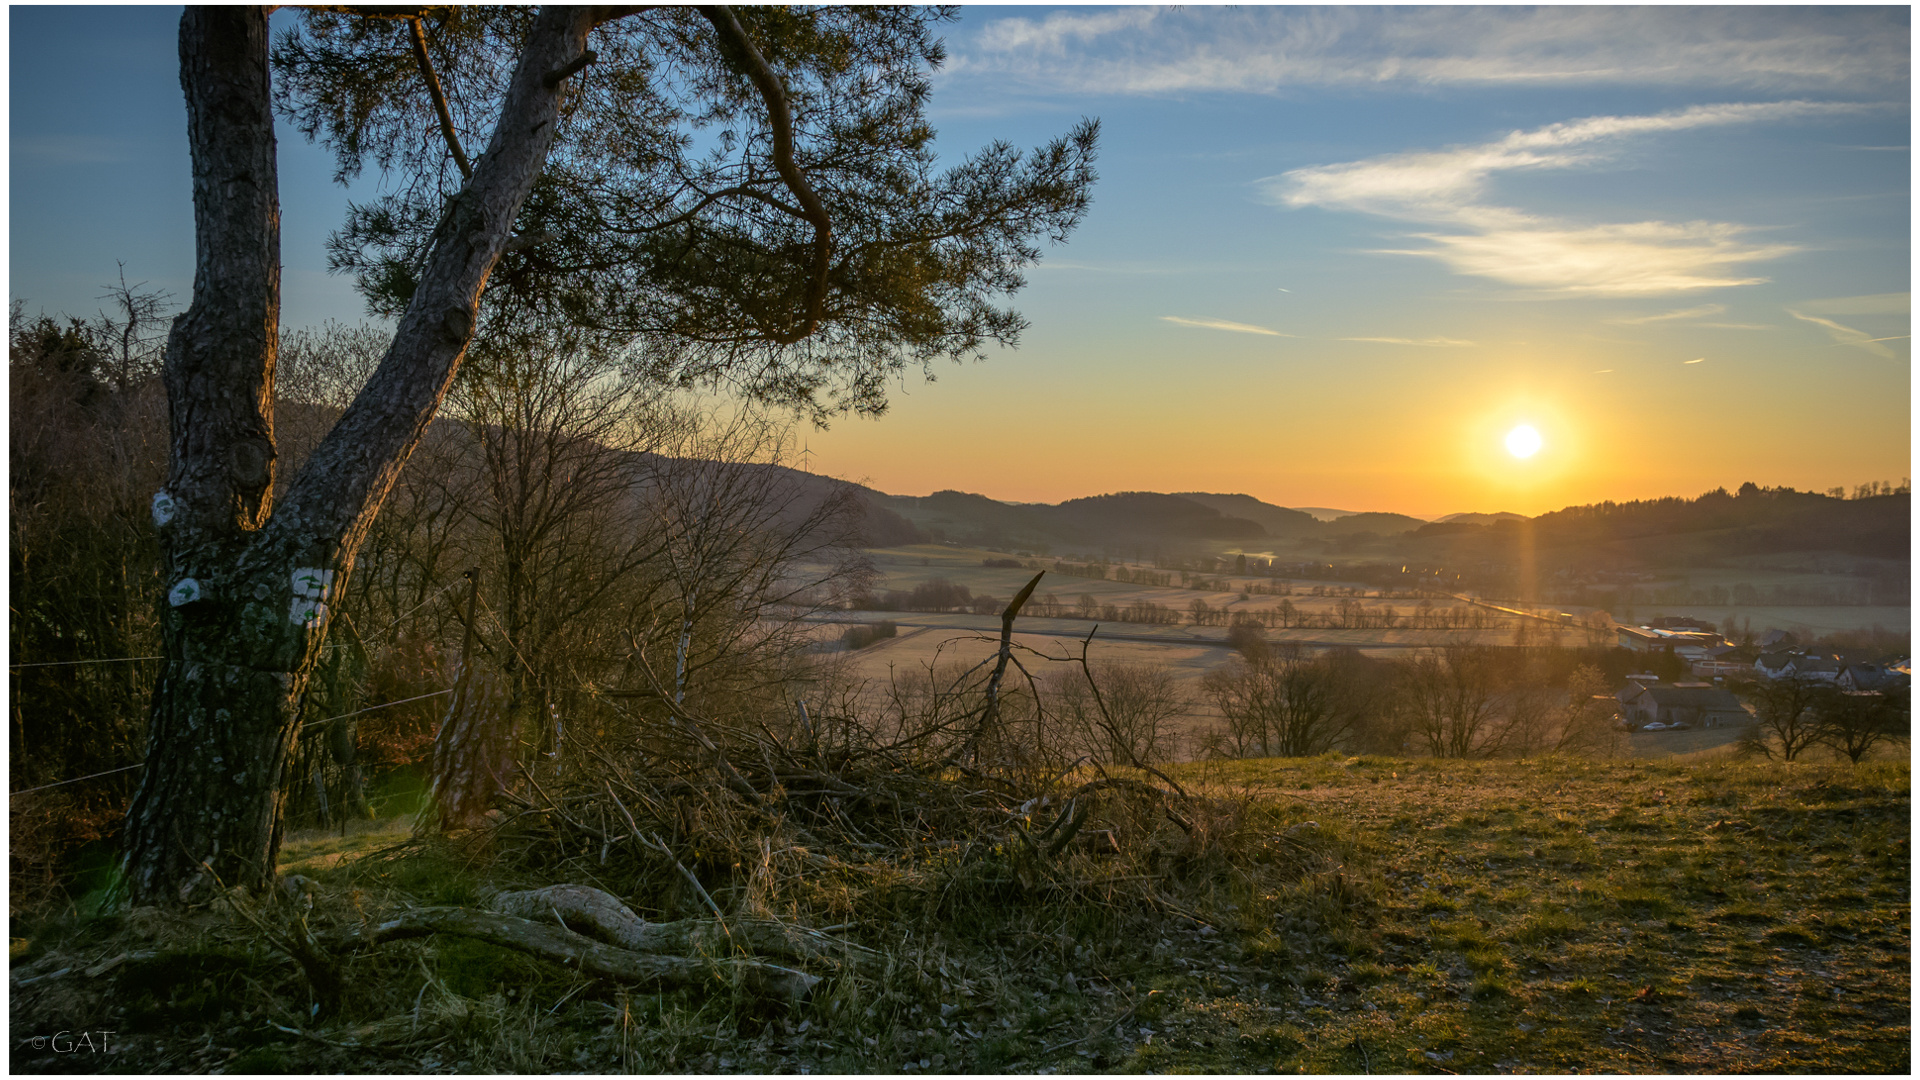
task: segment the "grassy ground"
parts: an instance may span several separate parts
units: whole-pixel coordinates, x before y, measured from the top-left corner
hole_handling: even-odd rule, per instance
[[[609,1071],[827,1072],[1258,1071],[1366,1072],[1909,1072],[1909,768],[1903,759],[1859,766],[1680,761],[1475,763],[1331,757],[1187,765],[1173,775],[1216,796],[1211,842],[1137,859],[1076,855],[1070,878],[1035,877],[1014,858],[933,843],[908,858],[860,867],[825,860],[796,884],[792,899],[816,926],[838,905],[837,931],[889,954],[885,971],[829,979],[804,1007],[769,1012],[726,989],[642,994],[462,938],[400,943],[353,959],[340,1017],[313,1021],[300,974],[248,927],[211,911],[183,920],[70,912],[14,920],[14,1071],[368,1072]],[[291,837],[283,865],[318,882],[316,921],[362,918],[402,904],[474,903],[486,885],[523,885],[471,849],[388,850],[405,829],[391,822],[382,831]],[[60,1031],[114,1029],[109,1054],[56,1053],[31,1041]]]
[[[1154,1069],[1225,1071],[1265,1066],[1312,1071],[1907,1072],[1910,1068],[1909,769],[1904,761],[1859,767],[1723,763],[1459,763],[1351,759],[1340,761],[1235,763],[1212,768],[1213,779],[1288,803],[1291,813],[1348,836],[1380,892],[1358,938],[1332,939],[1284,912],[1228,967],[1167,984],[1179,1007],[1158,1052],[1136,1046],[1129,1064]],[[1292,965],[1264,963],[1264,942]],[[1259,981],[1285,970],[1285,989]]]

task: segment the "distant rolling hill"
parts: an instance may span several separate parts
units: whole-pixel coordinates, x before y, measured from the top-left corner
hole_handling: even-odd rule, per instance
[[[1425,520],[1401,514],[1385,512],[1363,512],[1344,516],[1325,523],[1321,535],[1330,536],[1345,536],[1363,533],[1372,533],[1384,537],[1412,531],[1428,524]]]
[[[1226,513],[1256,521],[1264,527],[1271,538],[1327,538],[1348,536],[1368,532],[1385,537],[1417,529],[1427,524],[1426,520],[1396,513],[1339,511],[1322,508],[1287,508],[1266,503],[1244,494],[1180,493],[1180,497],[1212,506]]]
[[[787,502],[779,518],[796,522],[803,520],[825,501],[835,496],[851,494],[861,511],[861,519],[856,526],[859,537],[869,547],[884,547],[927,542],[928,533],[895,511],[890,504],[892,497],[859,484],[774,464],[755,464],[747,467],[757,474],[772,476],[777,482],[775,497]],[[640,453],[635,457],[649,461],[651,468],[670,470],[683,459],[666,458],[650,453]]]
[[[1050,535],[1045,523],[1032,513],[1029,506],[1003,503],[981,495],[944,489],[924,497],[906,496],[884,496],[887,508],[930,536],[990,546],[1024,546],[1046,543]]]
[[[1037,515],[1052,522],[1055,529],[1063,535],[1086,541],[1131,534],[1146,537],[1170,539],[1263,540],[1268,534],[1261,524],[1245,518],[1230,516],[1218,509],[1181,496],[1147,492],[1126,492],[1069,500],[1052,507],[1038,506],[1032,508]]]
[[[1903,493],[1853,499],[1747,484],[1734,494],[1721,489],[1693,498],[1670,498],[1569,507],[1530,519],[1513,516],[1482,523],[1470,519],[1433,522],[1402,540],[1407,555],[1460,561],[1511,562],[1523,548],[1532,552],[1542,566],[1639,567],[1711,564],[1727,557],[1792,552],[1835,552],[1904,562],[1910,556],[1910,495]]]
[[[1177,496],[1158,493],[1127,492],[1072,499],[1056,505],[1003,503],[977,494],[942,490],[926,497],[887,496],[887,507],[929,534],[954,541],[997,546],[1051,546],[1069,544],[1096,547],[1105,542],[1204,540],[1256,541],[1268,535],[1258,522],[1225,514],[1215,508]]]
[[[1611,567],[1705,564],[1726,556],[1794,551],[1832,551],[1904,561],[1910,536],[1906,493],[1846,501],[1814,493],[1746,486],[1736,493],[1715,491],[1694,499],[1677,498],[1573,507],[1532,518],[1509,512],[1451,514],[1433,523],[1401,513],[1351,512],[1327,522],[1304,509],[1278,506],[1241,493],[1181,493],[1125,492],[1071,499],[1055,505],[1006,503],[973,493],[942,491],[923,497],[886,495],[861,488],[876,546],[928,538],[995,547],[1095,551],[1141,544],[1215,540],[1249,545],[1265,540],[1360,542],[1371,533],[1388,552],[1442,561],[1511,562],[1522,547],[1537,554],[1541,565]]]
[[[1071,499],[1058,504],[1007,504],[982,495],[948,490],[925,496],[881,496],[887,508],[934,538],[988,546],[1045,548],[1080,547],[1092,550],[1106,543],[1129,544],[1205,540],[1251,543],[1272,539],[1332,539],[1363,533],[1391,536],[1424,526],[1422,519],[1390,513],[1358,513],[1326,523],[1303,511],[1273,505],[1244,494],[1124,492]]]
[[[1297,507],[1298,511],[1309,515],[1320,521],[1327,522],[1338,518],[1352,515],[1357,512],[1348,510],[1323,507]]]
[[[1320,536],[1323,522],[1308,511],[1287,508],[1267,503],[1245,494],[1222,494],[1183,492],[1178,497],[1212,508],[1222,513],[1256,522],[1272,537]]]

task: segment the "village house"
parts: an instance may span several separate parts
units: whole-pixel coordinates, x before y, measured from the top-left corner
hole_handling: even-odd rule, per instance
[[[1698,677],[1710,679],[1746,676],[1753,671],[1752,660],[1754,651],[1749,647],[1728,644],[1706,649],[1705,658],[1691,664],[1692,673]]]
[[[1619,646],[1634,652],[1647,653],[1670,652],[1689,663],[1698,663],[1709,659],[1709,650],[1726,645],[1724,639],[1718,633],[1697,629],[1668,629],[1657,627],[1620,625],[1616,627]]]
[[[1622,693],[1622,715],[1630,725],[1637,728],[1656,723],[1666,726],[1711,727],[1747,721],[1751,716],[1731,692],[1703,683],[1668,684],[1633,682]]]
[[[1842,691],[1853,692],[1879,691],[1895,688],[1906,681],[1906,676],[1894,668],[1872,664],[1857,663],[1845,665],[1833,681]]]
[[[1827,683],[1833,683],[1840,673],[1842,665],[1834,658],[1802,655],[1795,657],[1789,669],[1787,677]]]

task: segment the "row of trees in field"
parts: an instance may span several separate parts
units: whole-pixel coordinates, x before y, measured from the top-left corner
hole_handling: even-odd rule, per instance
[[[1352,598],[1339,599],[1329,610],[1303,609],[1284,599],[1270,609],[1215,606],[1198,597],[1188,602],[1184,611],[1140,597],[1123,603],[1103,601],[1085,592],[1071,603],[1048,591],[1029,600],[1022,614],[1039,617],[1068,618],[1153,625],[1254,626],[1270,629],[1397,629],[1460,630],[1512,629],[1517,618],[1474,605],[1457,604],[1441,607],[1426,599],[1404,612],[1390,605],[1372,607]],[[980,594],[940,576],[909,588],[854,595],[848,605],[855,610],[941,612],[959,611],[987,615],[1000,614],[1006,599]]]
[[[1607,677],[1591,657],[1572,650],[1457,646],[1421,651],[1403,660],[1375,661],[1348,649],[1313,655],[1292,646],[1272,646],[1252,633],[1238,634],[1239,656],[1204,677],[1204,693],[1225,721],[1206,749],[1235,756],[1308,756],[1334,749],[1387,753],[1418,753],[1450,758],[1478,758],[1559,752],[1613,754],[1623,746],[1624,735],[1615,728]]]
[[[1031,569],[1043,568],[1056,575],[1167,588],[1178,588],[1209,592],[1236,592],[1248,595],[1334,597],[1429,600],[1437,590],[1406,589],[1397,572],[1387,584],[1364,586],[1319,584],[1301,585],[1282,579],[1219,577],[1217,567],[1194,571],[1178,565],[1172,560],[1156,560],[1156,570],[1101,561],[1085,562],[1027,560],[1023,565]],[[1282,567],[1268,563],[1268,573],[1299,570],[1330,576],[1349,576],[1321,563]],[[1236,574],[1249,573],[1248,560],[1241,556]],[[1203,562],[1213,564],[1220,560],[1208,559]],[[1357,568],[1370,573],[1373,568]],[[1263,567],[1252,565],[1254,572]]]
[[[1204,676],[1197,687],[1162,665],[1035,652],[1026,660],[1031,677],[1008,690],[999,708],[1000,735],[1052,760],[1086,757],[1103,764],[1138,765],[1197,757],[1311,756],[1331,751],[1468,758],[1560,753],[1612,756],[1625,746],[1626,733],[1615,726],[1606,667],[1618,666],[1615,659],[1584,650],[1457,647],[1423,651],[1398,660],[1377,660],[1345,648],[1315,654],[1292,646],[1268,644],[1256,631],[1235,633],[1236,655]],[[916,673],[896,673],[885,689],[885,709],[904,730],[920,718],[962,708],[959,694],[942,699],[942,688],[965,684],[959,670],[936,663]]]
[[[1235,633],[1236,656],[1203,676],[1196,695],[1164,667],[1146,663],[1113,663],[1044,674],[1008,712],[1036,738],[1105,763],[1132,764],[1186,757],[1312,756],[1331,751],[1469,759],[1561,754],[1609,757],[1625,752],[1628,738],[1610,691],[1623,664],[1616,654],[1595,650],[1458,646],[1419,651],[1400,659],[1379,660],[1347,648],[1318,652],[1269,643],[1245,627]],[[1876,748],[1904,741],[1911,731],[1906,689],[1850,694],[1806,682],[1759,683],[1739,688],[1755,713],[1755,724],[1739,744],[1743,751],[1793,760],[1820,746],[1856,762]]]

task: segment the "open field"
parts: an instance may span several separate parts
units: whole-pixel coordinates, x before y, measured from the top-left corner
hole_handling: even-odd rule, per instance
[[[14,921],[11,1066],[15,1072],[992,1072],[1809,1073],[1910,1071],[1910,771],[1904,759],[1857,766],[1685,761],[1602,763],[1560,759],[1487,763],[1332,756],[1177,765],[1170,774],[1214,808],[1222,853],[1148,859],[1143,875],[1101,875],[1099,860],[1075,862],[1090,884],[1063,892],[1054,881],[1010,874],[1003,855],[939,847],[813,875],[800,888],[860,890],[835,929],[888,955],[884,970],[834,976],[793,1009],[745,1009],[721,987],[638,993],[463,938],[436,937],[361,956],[344,968],[349,1004],[336,1020],[311,1018],[298,969],[245,924],[210,909],[173,923],[155,911]],[[400,820],[344,838],[318,833],[290,836],[282,866],[315,879],[319,926],[370,918],[395,905],[475,903],[493,879],[485,849],[383,851],[407,829]],[[56,1055],[32,1034],[111,1028],[108,1053]],[[1133,890],[1146,880],[1161,890],[1153,903]]]
[[[1047,573],[1036,590],[1036,597],[1051,594],[1070,608],[1085,594],[1099,603],[1121,606],[1145,600],[1173,610],[1185,622],[1190,603],[1199,599],[1228,620],[1237,612],[1275,611],[1283,601],[1302,615],[1319,617],[1333,614],[1346,597],[1311,594],[1316,587],[1330,591],[1362,587],[1357,583],[1317,581],[1292,583],[1293,593],[1283,596],[1249,592],[1166,587]],[[1034,570],[982,566],[982,560],[1007,557],[984,549],[917,545],[870,551],[878,576],[874,590],[907,590],[936,578],[966,587],[976,596],[990,596],[1004,603],[1032,578]],[[1504,621],[1505,629],[1450,631],[1426,637],[1401,639],[1390,636],[1400,631],[1366,631],[1359,637],[1341,636],[1338,644],[1395,646],[1411,643],[1511,643],[1513,617],[1482,606],[1482,614]],[[1363,609],[1371,613],[1390,608],[1401,618],[1413,614],[1419,600],[1399,598],[1360,597]],[[1567,644],[1585,643],[1583,632],[1561,630],[1542,620],[1528,622],[1536,644],[1547,644],[1556,633]],[[1445,595],[1431,598],[1436,609],[1470,607],[1468,603]],[[1270,579],[1212,575],[1248,587],[1274,584]],[[1339,632],[1314,628],[1305,634],[1317,640]],[[1212,629],[1224,634],[1224,627],[1182,627],[1197,634]],[[892,617],[882,612],[873,618]]]
[[[988,659],[998,647],[999,619],[990,615],[849,612],[817,625],[821,640],[839,638],[841,624],[892,621],[899,627],[898,635],[845,654],[848,672],[867,683],[869,694],[882,693],[892,680],[921,681],[929,668],[958,672]],[[1190,743],[1219,724],[1221,716],[1202,692],[1201,678],[1235,655],[1225,642],[1226,628],[1100,623],[1087,655],[1092,662],[1156,664],[1171,671],[1192,701],[1190,714],[1179,725],[1180,737]],[[1459,643],[1510,644],[1511,631],[1351,630],[1313,630],[1267,631],[1270,643],[1294,642],[1310,649],[1345,645],[1379,659],[1402,658],[1415,649]],[[1021,618],[1016,624],[1015,645],[1064,661],[1079,657],[1082,642],[1097,624],[1089,620]],[[1046,662],[1022,651],[1021,660],[1037,678],[1066,664]]]
[[[900,628],[899,637],[880,641],[847,656],[853,670],[864,678],[885,680],[889,669],[908,676],[936,663],[943,669],[953,665],[970,666],[992,655],[998,646],[998,625],[986,626],[987,616],[924,616],[928,620],[947,618],[981,623],[979,627],[920,621],[920,617],[903,614],[893,620]],[[1170,632],[1158,640],[1145,640],[1147,631],[1170,629],[1162,627],[1103,625],[1087,653],[1092,661],[1149,662],[1165,665],[1181,678],[1197,679],[1231,655],[1223,641],[1177,638]],[[1024,619],[1014,637],[1016,647],[1063,659],[1078,658],[1081,643],[1094,623],[1071,620],[1043,620],[1067,625],[1055,633],[1043,633],[1025,625]],[[1037,676],[1045,663],[1036,664],[1030,652],[1021,652],[1021,659]],[[1142,632],[1140,637],[1108,640],[1107,633]]]
[[[1678,585],[1731,590],[1742,584],[1761,590],[1865,587],[1871,574],[1904,573],[1906,564],[1831,553],[1804,553],[1728,559],[1726,566],[1661,568],[1653,571],[1653,580],[1635,587],[1644,592]],[[1750,622],[1755,630],[1804,628],[1820,635],[1879,626],[1898,631],[1911,630],[1911,607],[1892,605],[1691,605],[1648,602],[1643,598],[1633,605],[1631,620],[1622,610],[1613,613],[1624,621],[1640,622],[1661,616],[1700,618],[1718,624],[1730,615]],[[884,579],[879,588],[907,589],[933,577],[942,577],[975,591],[1005,599],[1025,583],[1032,571],[981,567],[980,560],[1008,556],[983,549],[928,544],[875,550],[871,553]],[[1145,599],[1182,609],[1195,597],[1225,610],[1273,608],[1277,597],[1255,595],[1243,602],[1237,593],[1157,588],[1048,575],[1040,591],[1052,591],[1070,604],[1084,591],[1105,604]],[[1358,581],[1297,581],[1290,602],[1302,611],[1329,611],[1339,599],[1305,596],[1314,585],[1337,589],[1363,587]],[[1328,557],[1284,548],[1243,552],[1251,557],[1299,559]],[[1404,615],[1416,602],[1368,600],[1369,608],[1389,603]],[[1241,547],[1218,543],[1216,553],[1229,558],[1244,551]],[[1565,606],[1578,616],[1591,609]],[[1443,608],[1451,601],[1435,600]]]
[[[1752,729],[1752,725],[1723,725],[1710,728],[1692,728],[1684,730],[1636,731],[1628,733],[1625,755],[1636,758],[1655,758],[1686,757],[1697,761],[1730,754],[1745,735]],[[1809,759],[1820,755],[1808,750]]]
[[[1227,628],[1138,624],[1079,619],[1022,618],[1017,620],[1015,638],[1024,645],[1057,655],[1063,647],[1077,657],[1080,642],[1098,627],[1089,655],[1096,659],[1145,659],[1149,656],[1134,649],[1123,656],[1117,651],[1135,645],[1177,650],[1203,650],[1207,668],[1228,658]],[[958,652],[985,655],[993,646],[979,639],[984,635],[997,640],[1001,625],[997,616],[954,613],[847,612],[822,621],[821,625],[847,625],[892,621],[901,628],[901,637],[860,649],[854,662],[865,669],[876,661],[897,666],[910,660],[927,660],[944,645],[949,658]],[[1267,641],[1277,644],[1292,643],[1309,648],[1350,647],[1381,657],[1405,656],[1408,650],[1455,644],[1509,645],[1514,637],[1511,630],[1452,631],[1397,629],[1314,629],[1266,630]],[[1170,664],[1182,664],[1188,652],[1166,653]],[[913,635],[912,645],[907,640],[908,629],[931,631]]]
[[[908,589],[932,578],[943,578],[973,591],[1007,599],[1031,579],[1034,570],[981,566],[983,560],[1009,557],[986,549],[948,547],[944,545],[918,545],[869,551],[881,578],[877,589]],[[1100,601],[1121,604],[1146,599],[1184,611],[1193,598],[1203,599],[1213,608],[1274,608],[1282,597],[1256,594],[1241,602],[1239,592],[1152,586],[1047,573],[1036,593],[1053,592],[1070,605],[1084,592]],[[1364,588],[1361,582],[1319,581],[1294,582],[1295,593],[1284,598],[1303,610],[1331,609],[1339,597],[1316,597],[1308,594],[1315,585],[1333,589]],[[1404,613],[1412,609],[1417,600],[1367,600],[1369,606],[1391,604]],[[1244,583],[1268,583],[1274,579],[1240,576],[1237,580]],[[1038,559],[1043,568],[1053,565],[1052,558]],[[1235,579],[1233,574],[1211,574],[1212,578]],[[1153,569],[1148,564],[1127,564],[1134,569]],[[1170,572],[1177,584],[1178,571]]]
[[[1897,606],[1731,606],[1641,605],[1635,608],[1636,622],[1663,616],[1675,616],[1701,619],[1719,626],[1730,616],[1750,625],[1756,635],[1767,629],[1779,629],[1800,633],[1804,630],[1818,636],[1879,626],[1892,631],[1911,632],[1911,607]]]

